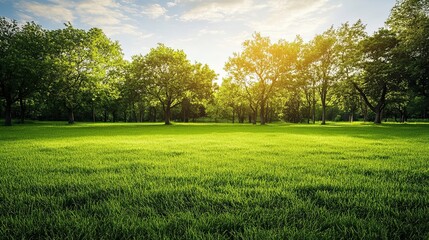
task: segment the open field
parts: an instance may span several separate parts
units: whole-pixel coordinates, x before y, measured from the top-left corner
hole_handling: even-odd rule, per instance
[[[122,239],[133,238],[156,239],[160,238],[205,239],[234,238],[257,239],[429,239],[429,124],[386,125],[376,126],[371,124],[289,125],[284,124],[263,126],[220,124],[179,124],[168,126],[152,124],[78,124],[71,126],[60,123],[35,123],[0,128],[0,238],[89,238]]]

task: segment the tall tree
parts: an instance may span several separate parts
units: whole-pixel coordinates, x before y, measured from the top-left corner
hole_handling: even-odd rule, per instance
[[[48,67],[47,54],[48,54],[47,47],[48,43],[46,35],[46,31],[39,26],[32,22],[19,27],[16,21],[10,21],[2,17],[0,20],[0,93],[5,101],[5,125],[12,126],[12,105],[19,100],[21,111],[21,121],[24,122],[25,112],[25,99],[31,95],[42,86],[46,71]]]
[[[429,24],[429,0],[397,0],[396,4],[392,10],[387,22],[388,25],[391,29],[396,34],[399,41],[398,50],[403,54],[401,63],[402,72],[407,74],[408,82],[413,91],[411,92],[414,99],[423,98],[423,103],[420,107],[423,114],[419,117],[427,118],[429,109]]]
[[[359,94],[354,87],[352,83],[354,81],[362,75],[362,53],[360,46],[360,42],[368,36],[365,31],[365,27],[360,20],[351,26],[349,23],[342,24],[340,28],[337,31],[338,76],[339,82],[338,81],[337,88],[333,90],[336,92],[337,97],[342,105],[343,109],[349,113],[349,121],[352,122],[354,118],[355,113],[358,109],[360,99]]]
[[[199,63],[198,62],[192,65],[192,70],[191,75],[187,83],[187,89],[185,93],[185,96],[182,102],[182,107],[183,121],[188,123],[192,110],[197,111],[202,107],[204,102],[212,98],[213,90],[213,82],[217,75],[208,65]],[[194,117],[197,113],[194,113]],[[191,109],[196,108],[198,109]]]
[[[228,112],[231,117],[233,124],[237,116],[239,123],[243,123],[244,121],[246,110],[246,94],[243,89],[230,78],[224,78],[217,94],[219,100],[219,104],[223,106],[224,109]]]
[[[311,49],[313,56],[314,61],[312,62],[312,66],[316,79],[319,91],[322,108],[322,125],[326,124],[326,111],[329,91],[335,82],[338,69],[337,60],[337,44],[336,33],[332,27],[321,35],[317,35],[310,43]]]
[[[301,111],[302,107],[301,105],[302,89],[301,87],[306,76],[305,71],[302,71],[303,63],[302,59],[303,55],[304,43],[301,37],[299,36],[292,42],[288,42],[281,40],[276,44],[273,45],[274,51],[274,56],[273,60],[276,64],[281,76],[277,87],[281,89],[276,89],[276,98],[286,100],[281,105],[283,117],[286,121],[297,122],[301,121]],[[272,106],[280,104],[271,103]]]
[[[317,77],[314,63],[317,59],[317,57],[312,51],[312,46],[307,43],[302,45],[301,51],[299,59],[297,66],[297,78],[299,82],[299,85],[302,90],[304,94],[305,98],[307,113],[306,115],[308,116],[307,122],[310,123],[310,120],[314,125],[316,121],[316,109],[317,97],[316,99]]]
[[[363,54],[363,77],[355,79],[352,83],[367,105],[375,114],[375,119],[373,123],[380,124],[382,120],[382,113],[386,106],[388,97],[391,92],[401,90],[404,82],[402,77],[395,62],[395,49],[398,44],[398,41],[393,33],[386,29],[381,29],[372,36],[368,37],[361,42]]]
[[[88,31],[74,28],[70,23],[63,29],[51,31],[51,37],[55,45],[55,53],[54,57],[55,61],[54,75],[53,76],[55,83],[53,88],[57,97],[63,101],[65,106],[68,111],[68,120],[69,124],[73,124],[75,120],[74,111],[81,103],[84,94],[95,86],[100,81],[105,81],[111,73],[115,71],[115,67],[121,62],[122,54],[119,44],[108,39],[101,29],[93,28]]]
[[[144,83],[145,91],[159,101],[162,106],[164,114],[164,121],[166,125],[171,124],[171,109],[181,104],[189,85],[188,81],[192,78],[192,66],[187,58],[186,54],[181,50],[175,50],[160,43],[157,48],[152,48],[148,54],[144,57],[143,62],[140,62],[141,66],[141,76]]]
[[[250,107],[253,113],[253,123],[256,123],[256,117],[259,109],[260,123],[263,126],[266,122],[266,110],[268,101],[272,96],[277,83],[288,74],[292,67],[292,62],[288,62],[294,52],[288,52],[289,44],[285,41],[281,41],[273,45],[268,37],[263,37],[258,33],[254,33],[253,39],[245,41],[243,45],[244,50],[240,53],[234,53],[233,57],[230,57],[228,61],[225,65],[225,69],[236,82],[245,89]]]
[[[124,84],[121,88],[121,96],[124,102],[124,117],[127,122],[128,117],[126,116],[130,115],[130,119],[134,119],[135,121],[142,120],[142,116],[146,103],[155,102],[159,100],[150,95],[146,93],[146,70],[144,63],[144,56],[140,55],[132,56],[132,61],[128,66],[126,71]]]

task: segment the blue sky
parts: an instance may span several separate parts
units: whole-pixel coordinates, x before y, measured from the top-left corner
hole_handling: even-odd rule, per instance
[[[306,40],[310,40],[316,33],[321,33],[332,25],[337,26],[345,22],[355,22],[360,18],[367,26],[367,31],[371,33],[384,26],[384,22],[387,18],[391,8],[395,5],[395,0],[267,0],[263,1],[253,0],[171,0],[161,1],[137,0],[0,0],[0,15],[23,22],[28,21],[34,21],[49,29],[62,28],[64,22],[71,22],[75,27],[87,29],[94,27],[101,28],[111,39],[119,41],[125,54],[126,59],[130,59],[132,55],[145,54],[158,43],[163,43],[170,47],[178,49],[183,49],[191,60],[209,64],[221,77],[225,76],[223,69],[224,64],[233,52],[241,51],[241,43],[250,37],[256,31],[276,41],[281,38],[291,40],[298,34]]]

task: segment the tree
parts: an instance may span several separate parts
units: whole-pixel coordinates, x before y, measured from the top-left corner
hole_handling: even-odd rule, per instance
[[[381,29],[372,36],[368,37],[362,41],[362,49],[364,58],[362,66],[364,71],[362,78],[356,79],[352,82],[353,85],[362,97],[366,104],[375,114],[375,118],[374,123],[379,124],[381,123],[383,110],[385,109],[387,102],[388,94],[394,91],[400,90],[403,86],[404,80],[398,70],[398,68],[395,62],[395,49],[398,44],[398,41],[393,33],[386,29]]]
[[[204,65],[200,63],[196,63],[192,65],[192,69],[191,76],[187,82],[187,88],[184,99],[182,101],[182,113],[184,122],[188,122],[193,108],[197,108],[193,111],[199,111],[199,108],[202,107],[203,103],[211,98],[213,93],[213,82],[217,75],[208,65]]]
[[[281,39],[279,43],[272,45],[275,49],[274,61],[277,63],[281,75],[274,99],[280,100],[281,103],[275,103],[271,100],[271,106],[281,106],[279,110],[285,121],[294,122],[300,122],[302,117],[301,111],[302,109],[302,96],[303,90],[308,90],[304,86],[308,76],[306,71],[304,71],[303,56],[305,46],[302,37],[298,36],[293,42],[287,42]]]
[[[311,65],[318,86],[322,107],[322,125],[326,124],[326,111],[328,98],[328,94],[330,89],[333,85],[335,81],[338,70],[336,50],[337,44],[335,29],[331,28],[322,34],[316,36],[310,43],[311,53],[315,55],[311,56],[314,60]]]
[[[429,0],[398,0],[393,8],[389,17],[387,23],[390,28],[396,35],[399,41],[397,48],[397,51],[402,53],[402,60],[399,64],[403,73],[407,74],[408,84],[413,91],[409,92],[413,95],[409,97],[421,98],[423,101],[419,108],[422,112],[421,118],[428,118],[429,102],[429,16]]]
[[[46,31],[39,26],[32,22],[19,27],[16,21],[10,21],[2,17],[0,20],[0,92],[5,101],[5,125],[9,126],[12,125],[12,105],[19,100],[21,112],[21,122],[24,122],[25,112],[25,99],[41,88],[48,66],[47,53],[47,47],[48,43],[46,35]]]
[[[164,114],[164,121],[166,125],[171,124],[171,109],[181,104],[189,85],[189,81],[192,77],[192,66],[187,58],[185,53],[181,50],[175,50],[160,43],[157,48],[152,48],[140,63],[141,69],[141,74],[140,76],[144,82],[145,92],[158,100],[162,107]]]
[[[228,61],[225,65],[225,69],[229,74],[239,85],[245,89],[250,107],[253,113],[253,123],[256,124],[257,111],[259,110],[260,124],[263,125],[266,123],[266,112],[268,101],[272,97],[276,84],[291,71],[293,62],[288,62],[287,60],[293,59],[293,52],[288,52],[289,44],[285,40],[273,45],[268,37],[262,37],[259,33],[255,33],[252,40],[248,40],[243,43],[243,51],[240,53],[234,53],[233,57],[230,57]]]
[[[68,120],[69,124],[73,124],[75,120],[74,113],[75,109],[80,105],[85,92],[90,91],[95,88],[97,82],[104,81],[113,73],[122,61],[122,53],[119,44],[108,39],[101,29],[93,28],[88,31],[74,28],[69,22],[64,29],[55,30],[50,33],[55,46],[55,52],[54,57],[55,65],[53,77],[54,85],[53,89],[56,97],[62,100],[68,112]]]
[[[230,78],[224,78],[217,94],[217,98],[219,99],[218,105],[219,104],[228,112],[234,124],[237,116],[239,123],[244,123],[244,121],[246,110],[246,105],[245,101],[246,94],[244,90]]]
[[[315,65],[313,64],[316,60],[316,55],[312,51],[312,46],[308,43],[302,45],[300,57],[298,58],[297,71],[297,80],[299,81],[299,85],[303,92],[304,93],[307,112],[307,122],[310,123],[310,119],[314,125],[315,124],[316,118],[316,105],[317,101],[316,97],[317,79],[316,72],[314,68]]]
[[[343,109],[349,113],[349,121],[352,122],[354,118],[355,113],[358,109],[360,99],[359,94],[353,86],[352,82],[362,75],[362,53],[360,46],[360,42],[368,36],[365,31],[365,27],[360,20],[351,26],[349,23],[342,24],[340,28],[337,31],[338,77],[340,79],[335,90],[337,97],[343,105]]]
[[[146,94],[146,85],[145,79],[146,75],[146,70],[144,66],[144,56],[140,55],[132,56],[132,60],[126,69],[125,80],[124,84],[121,88],[121,97],[124,102],[124,118],[126,122],[129,114],[131,120],[138,121],[143,119],[144,107],[146,103],[155,102],[159,100],[152,97],[154,96]]]
[[[99,29],[91,29],[88,33],[90,40],[92,51],[91,60],[95,62],[94,67],[90,76],[92,78],[89,86],[86,90],[91,95],[93,100],[92,104],[96,103],[98,105],[102,108],[104,117],[102,119],[106,122],[110,111],[112,114],[113,121],[116,121],[118,102],[120,95],[119,88],[124,80],[126,61],[123,60],[123,54],[118,42],[113,42],[105,36],[103,32]],[[92,109],[94,122],[95,110]]]

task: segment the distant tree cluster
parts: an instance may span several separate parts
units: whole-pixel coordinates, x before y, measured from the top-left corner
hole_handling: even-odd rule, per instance
[[[323,33],[315,36],[310,42],[304,42],[299,36],[292,42],[281,40],[276,43],[271,43],[269,38],[263,37],[259,33],[254,34],[252,39],[244,42],[242,51],[231,56],[225,66],[230,78],[224,80],[216,95],[220,97],[217,103],[223,106],[221,111],[225,117],[232,119],[243,114],[242,106],[246,106],[246,112],[251,122],[264,124],[268,121],[282,119],[289,122],[314,122],[319,119],[323,125],[328,120],[347,120],[362,119],[366,121],[372,120],[376,123],[381,123],[383,119],[391,118],[397,121],[403,122],[410,118],[428,119],[429,104],[429,1],[413,0],[401,0],[396,3],[387,22],[387,27],[380,29],[372,35],[365,33],[365,27],[360,20],[354,24],[345,23],[336,29],[332,27]]]
[[[1,70],[0,87],[6,125],[12,125],[12,116],[19,116],[21,123],[26,118],[45,120],[67,120],[71,125],[77,116],[79,120],[90,121],[157,121],[162,119],[169,125],[173,113],[174,119],[186,121],[204,116],[204,102],[212,96],[213,82],[217,75],[207,66],[199,63],[191,64],[183,51],[174,50],[161,44],[144,56],[134,56],[131,62],[125,61],[119,44],[108,39],[101,29],[94,28],[87,31],[75,28],[70,24],[66,24],[64,29],[48,31],[32,22],[21,26],[15,21],[0,17]],[[181,111],[171,111],[177,106],[181,106]]]
[[[106,37],[101,29],[93,28],[88,31],[76,28],[67,23],[63,29],[47,30],[32,22],[21,25],[4,17],[0,18],[0,109],[7,125],[12,125],[12,119],[65,120],[72,124],[76,119],[82,121],[123,121],[127,122],[162,121],[169,125],[172,120],[185,122],[198,120],[244,122],[265,124],[272,121],[302,122],[351,121],[358,119],[379,123],[388,118],[403,122],[409,118],[428,119],[429,104],[429,0],[397,0],[385,27],[370,35],[366,34],[364,24],[360,21],[353,24],[346,23],[337,28],[332,27],[305,43],[299,36],[292,42],[281,40],[275,43],[257,33],[243,44],[243,49],[229,58],[224,67],[228,75],[219,87],[214,81],[218,75],[208,66],[197,62],[191,63],[184,52],[160,44],[145,55],[133,56],[131,61],[124,60],[120,45]]]

